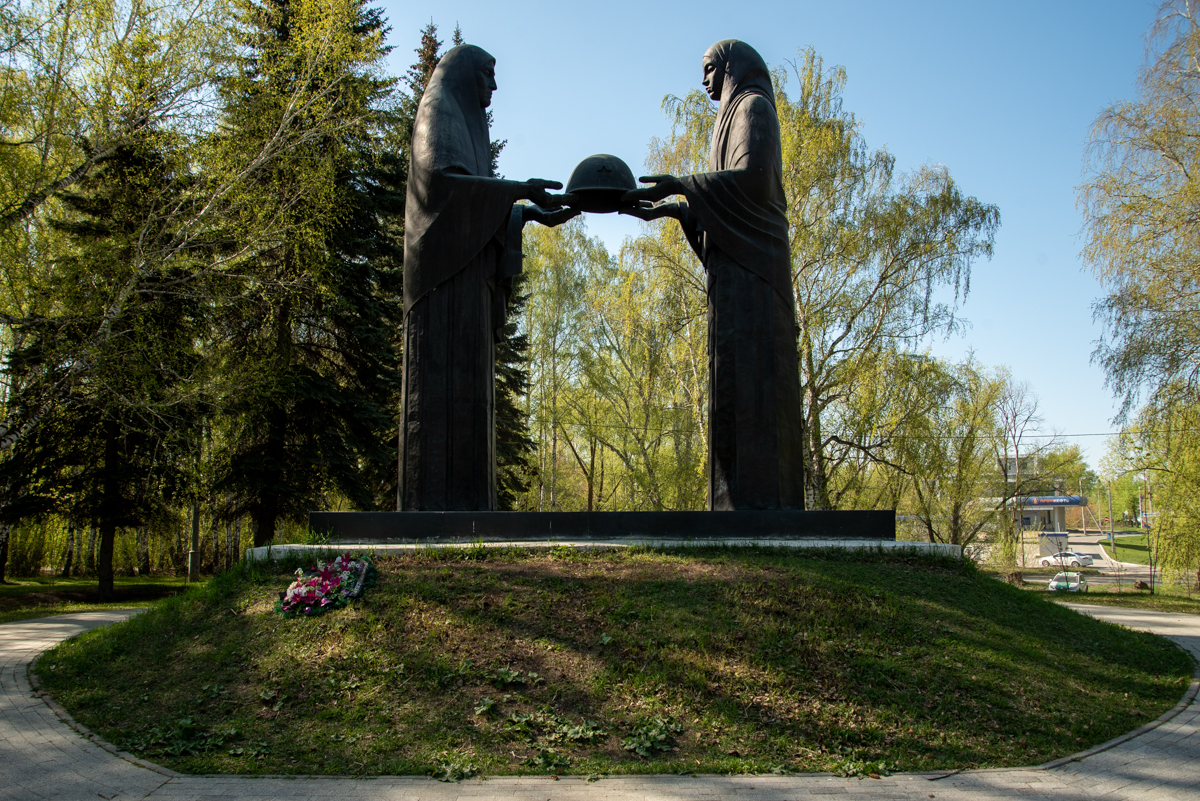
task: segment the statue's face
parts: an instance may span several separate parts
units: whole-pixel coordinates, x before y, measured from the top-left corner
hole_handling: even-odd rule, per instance
[[[715,101],[721,101],[721,93],[725,77],[724,65],[714,60],[710,55],[706,54],[702,61],[703,77],[702,82],[710,98]]]
[[[495,62],[491,61],[479,67],[476,74],[479,97],[481,107],[487,108],[491,102],[493,92],[498,88],[495,79]]]

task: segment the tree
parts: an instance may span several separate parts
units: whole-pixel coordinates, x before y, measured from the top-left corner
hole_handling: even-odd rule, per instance
[[[1106,333],[1093,355],[1104,368],[1109,385],[1123,401],[1121,416],[1127,418],[1144,393],[1152,403],[1163,405],[1194,397],[1200,361],[1200,254],[1195,245],[1200,232],[1200,143],[1195,134],[1200,126],[1200,4],[1194,0],[1169,0],[1148,33],[1145,61],[1138,75],[1138,96],[1105,108],[1093,124],[1086,159],[1087,177],[1079,191],[1086,235],[1083,255],[1108,293],[1094,305],[1094,315],[1106,324]]]
[[[240,7],[246,52],[237,71],[222,83],[227,147],[257,150],[291,112],[290,101],[299,82],[323,99],[323,117],[306,132],[305,145],[256,175],[264,214],[278,224],[276,238],[261,242],[243,266],[242,291],[226,306],[220,319],[227,419],[220,437],[224,452],[215,492],[230,494],[227,516],[251,515],[255,546],[272,541],[279,518],[298,518],[336,489],[359,508],[379,508],[383,494],[366,476],[381,476],[394,461],[393,440],[400,377],[396,335],[399,325],[399,244],[388,221],[403,210],[397,164],[380,150],[381,133],[394,123],[381,106],[394,81],[376,76],[385,53],[382,16],[358,0],[336,2],[269,0],[260,4],[248,1]]]
[[[820,57],[809,48],[792,68],[799,85],[795,101],[782,94],[779,105],[792,242],[793,274],[798,306],[801,383],[806,413],[809,509],[833,508],[835,501],[830,492],[837,471],[858,455],[874,461],[885,457],[887,437],[850,438],[826,423],[853,391],[853,386],[885,352],[910,349],[934,332],[957,330],[956,304],[967,295],[972,262],[990,256],[999,219],[999,209],[962,193],[945,168],[926,166],[909,175],[896,174],[894,158],[884,150],[869,151],[854,116],[842,109],[845,70],[824,71]],[[951,302],[934,302],[937,293],[950,293]]]
[[[533,227],[525,235],[525,275],[530,299],[525,312],[524,326],[529,338],[532,367],[526,404],[530,414],[533,436],[537,444],[536,496],[527,504],[538,511],[559,510],[559,466],[561,454],[559,443],[566,411],[564,400],[578,373],[577,359],[589,265],[591,261],[609,257],[601,242],[588,238],[581,218],[554,228]]]
[[[137,266],[142,242],[158,233],[150,223],[190,179],[181,175],[184,161],[169,135],[147,130],[114,150],[62,197],[65,216],[54,225],[68,236],[37,314],[22,321],[22,346],[10,355],[7,367],[20,389],[9,401],[15,420],[45,419],[4,464],[5,514],[13,518],[57,511],[71,519],[95,521],[101,538],[97,566],[101,599],[113,598],[113,547],[117,528],[147,523],[154,508],[186,485],[191,460],[186,458],[204,400],[196,381],[200,360],[196,345],[206,337],[207,309],[191,294],[172,291],[190,270],[184,258],[138,279],[118,318],[108,318],[112,296],[125,288]],[[93,332],[107,324],[108,334],[98,340]],[[47,412],[47,396],[58,400]]]
[[[1121,511],[1130,510],[1134,519],[1148,522],[1148,544],[1152,573],[1158,565],[1187,577],[1189,586],[1193,573],[1200,582],[1200,526],[1200,443],[1194,435],[1200,423],[1200,405],[1174,403],[1164,408],[1148,406],[1110,442],[1104,465],[1106,472],[1124,481],[1114,481],[1114,503]]]
[[[46,239],[30,244],[30,235],[43,233],[42,209],[130,139],[149,129],[169,133],[185,142],[193,181],[147,222],[155,235],[142,237],[128,279],[113,294],[88,348],[101,347],[142,281],[153,280],[153,271],[203,252],[210,256],[186,277],[173,276],[176,293],[192,292],[201,298],[218,286],[235,294],[236,281],[219,281],[240,270],[243,260],[284,235],[295,220],[285,212],[323,191],[321,172],[306,174],[311,180],[272,185],[266,194],[262,190],[276,164],[296,158],[325,132],[348,124],[340,97],[347,84],[325,73],[347,38],[338,32],[347,0],[308,0],[294,5],[305,35],[298,37],[288,66],[296,80],[276,87],[287,94],[277,98],[280,113],[259,115],[257,136],[235,138],[212,113],[212,83],[220,73],[226,76],[245,60],[224,2],[114,4],[111,0],[72,0],[45,3],[33,2],[30,14],[1,14],[4,83],[0,87],[0,167],[0,223],[11,215],[11,224],[0,224],[0,256],[0,268],[7,288],[40,276],[29,264],[45,262]],[[9,447],[38,422],[35,415],[18,425],[7,419],[0,421],[0,446]],[[25,311],[5,308],[2,323],[19,326]],[[226,247],[211,248],[213,238],[221,239]],[[46,405],[61,400],[48,395]]]
[[[1002,379],[986,374],[972,359],[962,364],[950,365],[930,361],[921,384],[926,391],[936,394],[941,403],[927,416],[923,430],[913,432],[904,444],[904,466],[912,478],[911,511],[930,542],[942,542],[965,546],[972,544],[995,518],[997,511],[1003,508],[1003,500],[990,497],[994,478],[993,441],[999,434],[997,412],[1004,386]]]
[[[32,217],[45,202],[82,179],[119,148],[151,129],[187,130],[206,114],[203,93],[225,44],[224,4],[215,0],[194,0],[188,3],[152,0],[124,3],[113,0],[33,0],[23,3],[6,0],[0,5],[0,189],[0,235]]]
[[[685,510],[705,508],[707,488],[707,448],[701,418],[696,418],[694,398],[705,390],[693,382],[692,359],[704,349],[700,341],[690,339],[677,326],[679,315],[675,283],[665,271],[649,269],[638,257],[637,249],[626,249],[617,259],[593,260],[588,274],[578,356],[580,389],[596,400],[591,410],[580,400],[573,400],[568,420],[580,419],[590,437],[621,461],[629,508]]]

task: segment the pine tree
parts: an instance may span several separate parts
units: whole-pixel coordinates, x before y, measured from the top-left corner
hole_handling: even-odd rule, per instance
[[[256,546],[272,541],[279,519],[297,519],[325,502],[329,490],[338,492],[360,509],[376,508],[394,496],[394,442],[399,393],[400,261],[399,220],[402,214],[404,177],[403,163],[386,151],[397,120],[380,109],[395,81],[374,76],[387,50],[382,43],[385,24],[380,11],[350,0],[333,17],[307,14],[309,0],[244,2],[241,17],[249,54],[222,87],[231,148],[279,125],[287,113],[281,102],[299,81],[319,81],[311,90],[334,97],[326,128],[310,132],[310,145],[285,163],[276,164],[258,178],[265,212],[288,221],[287,234],[257,252],[245,267],[245,286],[221,319],[226,341],[222,354],[229,385],[227,417],[218,437],[224,448],[216,490],[230,499],[225,516],[251,515]],[[310,186],[295,207],[270,208],[272,186]],[[318,24],[339,44],[315,54],[305,49]]]

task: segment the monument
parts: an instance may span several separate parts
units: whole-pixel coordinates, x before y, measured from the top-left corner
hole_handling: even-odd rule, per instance
[[[575,215],[571,210],[552,212],[540,208],[561,209],[559,200],[545,190],[563,185],[542,179],[519,182],[494,178],[486,110],[496,89],[494,58],[477,46],[463,44],[450,49],[436,66],[416,113],[406,200],[404,259],[403,397],[399,441],[399,511],[484,511],[496,509],[494,411],[494,341],[503,325],[507,291],[520,267],[520,227],[529,219],[553,226]],[[517,205],[518,200],[533,200],[540,205]]]
[[[724,40],[711,46],[702,59],[703,83],[710,97],[720,103],[714,126],[708,172],[678,177],[663,175],[642,178],[654,186],[630,191],[622,199],[639,204],[622,212],[648,220],[669,216],[676,218],[707,271],[709,367],[709,475],[708,508],[714,511],[754,509],[804,509],[803,454],[803,421],[799,381],[797,334],[779,128],[770,75],[764,60],[752,47],[738,40]],[[663,202],[669,195],[684,195],[686,202]]]
[[[703,85],[719,104],[707,172],[682,176],[649,176],[639,189],[626,163],[604,153],[583,159],[572,174],[565,195],[549,194],[562,185],[549,180],[507,181],[493,176],[486,110],[496,89],[494,58],[478,47],[463,44],[448,51],[435,68],[416,115],[407,198],[404,279],[404,381],[399,453],[398,513],[310,513],[310,527],[346,541],[401,541],[644,538],[648,539],[895,539],[893,511],[804,512],[803,421],[799,386],[797,336],[779,130],[769,72],[759,53],[743,42],[724,39],[703,55]],[[552,227],[582,212],[630,214],[645,220],[674,217],[707,270],[710,375],[709,488],[708,512],[495,512],[494,341],[504,322],[505,294],[521,268],[521,228],[531,220]]]

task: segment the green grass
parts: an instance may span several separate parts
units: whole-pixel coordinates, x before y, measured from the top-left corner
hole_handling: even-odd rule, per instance
[[[1114,538],[1115,546],[1110,546],[1106,540],[1100,544],[1116,561],[1144,565],[1149,565],[1149,552],[1146,535]]]
[[[1200,615],[1200,596],[1193,594],[1190,598],[1181,591],[1168,591],[1163,587],[1159,587],[1153,595],[1148,591],[1133,590],[1126,585],[1119,594],[1115,592],[1116,588],[1102,587],[1093,587],[1091,592],[1081,595],[1059,593],[1053,594],[1053,600],[1090,604],[1096,604],[1168,612],[1194,614]],[[1039,591],[1050,597],[1052,595],[1043,588]]]
[[[1167,640],[1093,620],[982,575],[970,563],[913,556],[751,550],[498,551],[480,548],[380,559],[378,587],[354,605],[314,619],[284,619],[272,610],[295,565],[242,567],[119,625],[86,634],[49,651],[35,667],[46,688],[82,723],[123,748],[185,773],[430,774],[456,779],[470,774],[693,772],[924,770],[1036,764],[1104,741],[1155,718],[1179,700],[1192,669],[1190,658]]]
[[[30,578],[8,579],[9,583],[0,585],[0,623],[79,611],[94,611],[99,609],[140,607],[162,598],[182,592],[186,586],[186,577],[149,576],[145,577],[114,577],[114,601],[110,603],[99,603],[96,578],[74,578],[66,579],[44,576]]]

